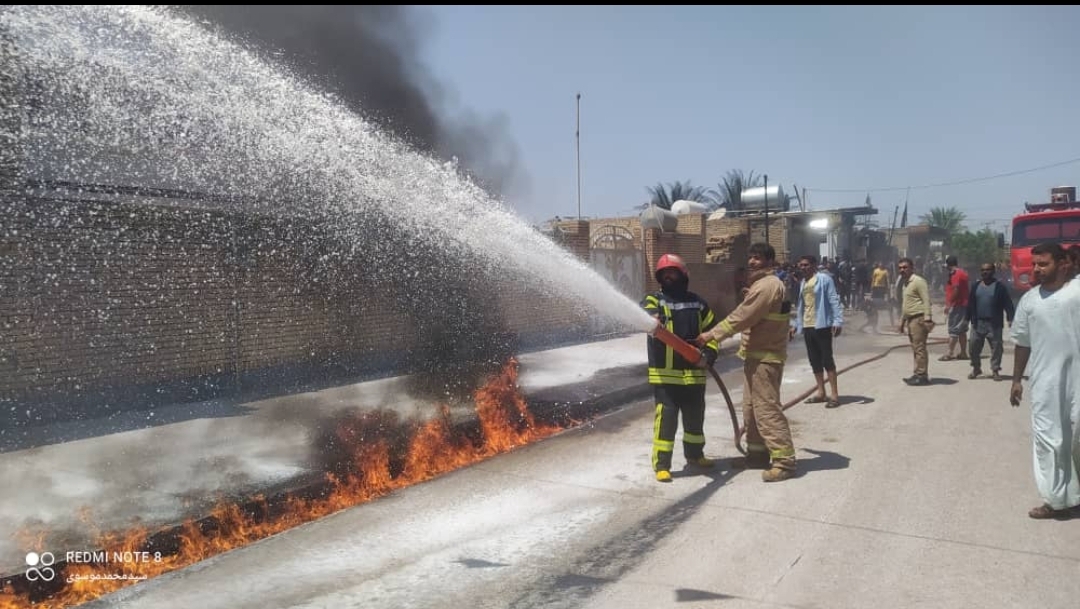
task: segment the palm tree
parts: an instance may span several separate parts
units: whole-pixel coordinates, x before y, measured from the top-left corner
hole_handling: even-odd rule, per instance
[[[956,207],[935,207],[930,210],[930,213],[922,215],[920,219],[927,224],[933,227],[943,228],[951,234],[959,233],[965,230],[964,222],[966,219],[966,215]]]
[[[650,202],[639,206],[642,210],[652,204],[664,209],[670,210],[675,202],[681,200],[686,200],[698,202],[709,202],[709,197],[707,191],[704,187],[694,187],[689,180],[685,182],[677,181],[670,183],[666,186],[661,183],[646,189],[650,196]]]
[[[719,184],[718,188],[708,192],[714,206],[721,206],[733,211],[743,209],[741,199],[742,191],[763,185],[763,177],[754,175],[752,169],[747,175],[741,170],[730,170]]]

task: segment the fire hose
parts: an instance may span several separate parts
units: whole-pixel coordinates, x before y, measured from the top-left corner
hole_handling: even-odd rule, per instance
[[[649,334],[669,346],[692,365],[698,365],[703,356],[700,350],[688,342],[668,330],[658,323]],[[733,427],[735,447],[744,457],[747,453],[741,442],[741,438],[745,433],[745,428],[740,426],[734,403],[726,386],[713,366],[709,365],[707,369],[717,384],[726,403]],[[903,348],[910,348],[910,344],[900,344],[889,347],[877,355],[856,362],[836,371],[838,376],[857,367],[883,359],[895,350]],[[782,410],[786,411],[798,404],[815,392],[817,388],[810,388],[782,405]],[[928,345],[947,344],[948,339],[936,339],[927,341]]]

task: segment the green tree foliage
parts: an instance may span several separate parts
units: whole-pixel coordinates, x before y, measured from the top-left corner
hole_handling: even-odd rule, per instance
[[[683,200],[705,203],[710,201],[706,188],[692,186],[690,180],[684,182],[676,181],[666,185],[659,183],[655,186],[645,188],[650,195],[650,204],[655,205],[660,208],[670,210],[676,201]],[[648,204],[640,207],[645,208]]]
[[[966,219],[966,215],[956,207],[935,207],[930,210],[930,213],[922,215],[920,219],[931,226],[945,229],[951,234],[956,234],[966,230],[964,223]]]
[[[951,251],[957,258],[962,268],[973,269],[986,262],[998,262],[1002,257],[1002,251],[998,246],[998,235],[990,229],[984,229],[974,233],[967,231],[953,235],[951,239]]]
[[[718,207],[722,206],[729,210],[734,211],[742,210],[741,195],[744,190],[763,185],[763,176],[759,175],[755,176],[752,170],[747,174],[740,170],[730,170],[725,176],[716,189],[710,190],[708,194],[713,206]]]

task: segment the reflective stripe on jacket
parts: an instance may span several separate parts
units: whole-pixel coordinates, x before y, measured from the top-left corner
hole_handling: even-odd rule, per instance
[[[640,306],[650,314],[657,316],[665,328],[688,342],[692,342],[694,338],[716,325],[716,319],[706,301],[694,293],[689,291],[682,299],[675,299],[661,292],[646,295]],[[648,354],[649,362],[648,377],[651,384],[697,385],[706,383],[706,371],[693,365],[660,340],[648,336]],[[706,344],[706,349],[712,349],[714,356],[718,351],[718,344],[715,340]]]

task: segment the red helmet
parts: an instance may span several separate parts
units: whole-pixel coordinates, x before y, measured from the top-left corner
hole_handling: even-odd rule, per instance
[[[654,275],[659,281],[659,276],[662,270],[668,268],[674,268],[680,271],[685,277],[689,278],[688,269],[680,256],[673,254],[664,254],[658,259],[655,269]]]

